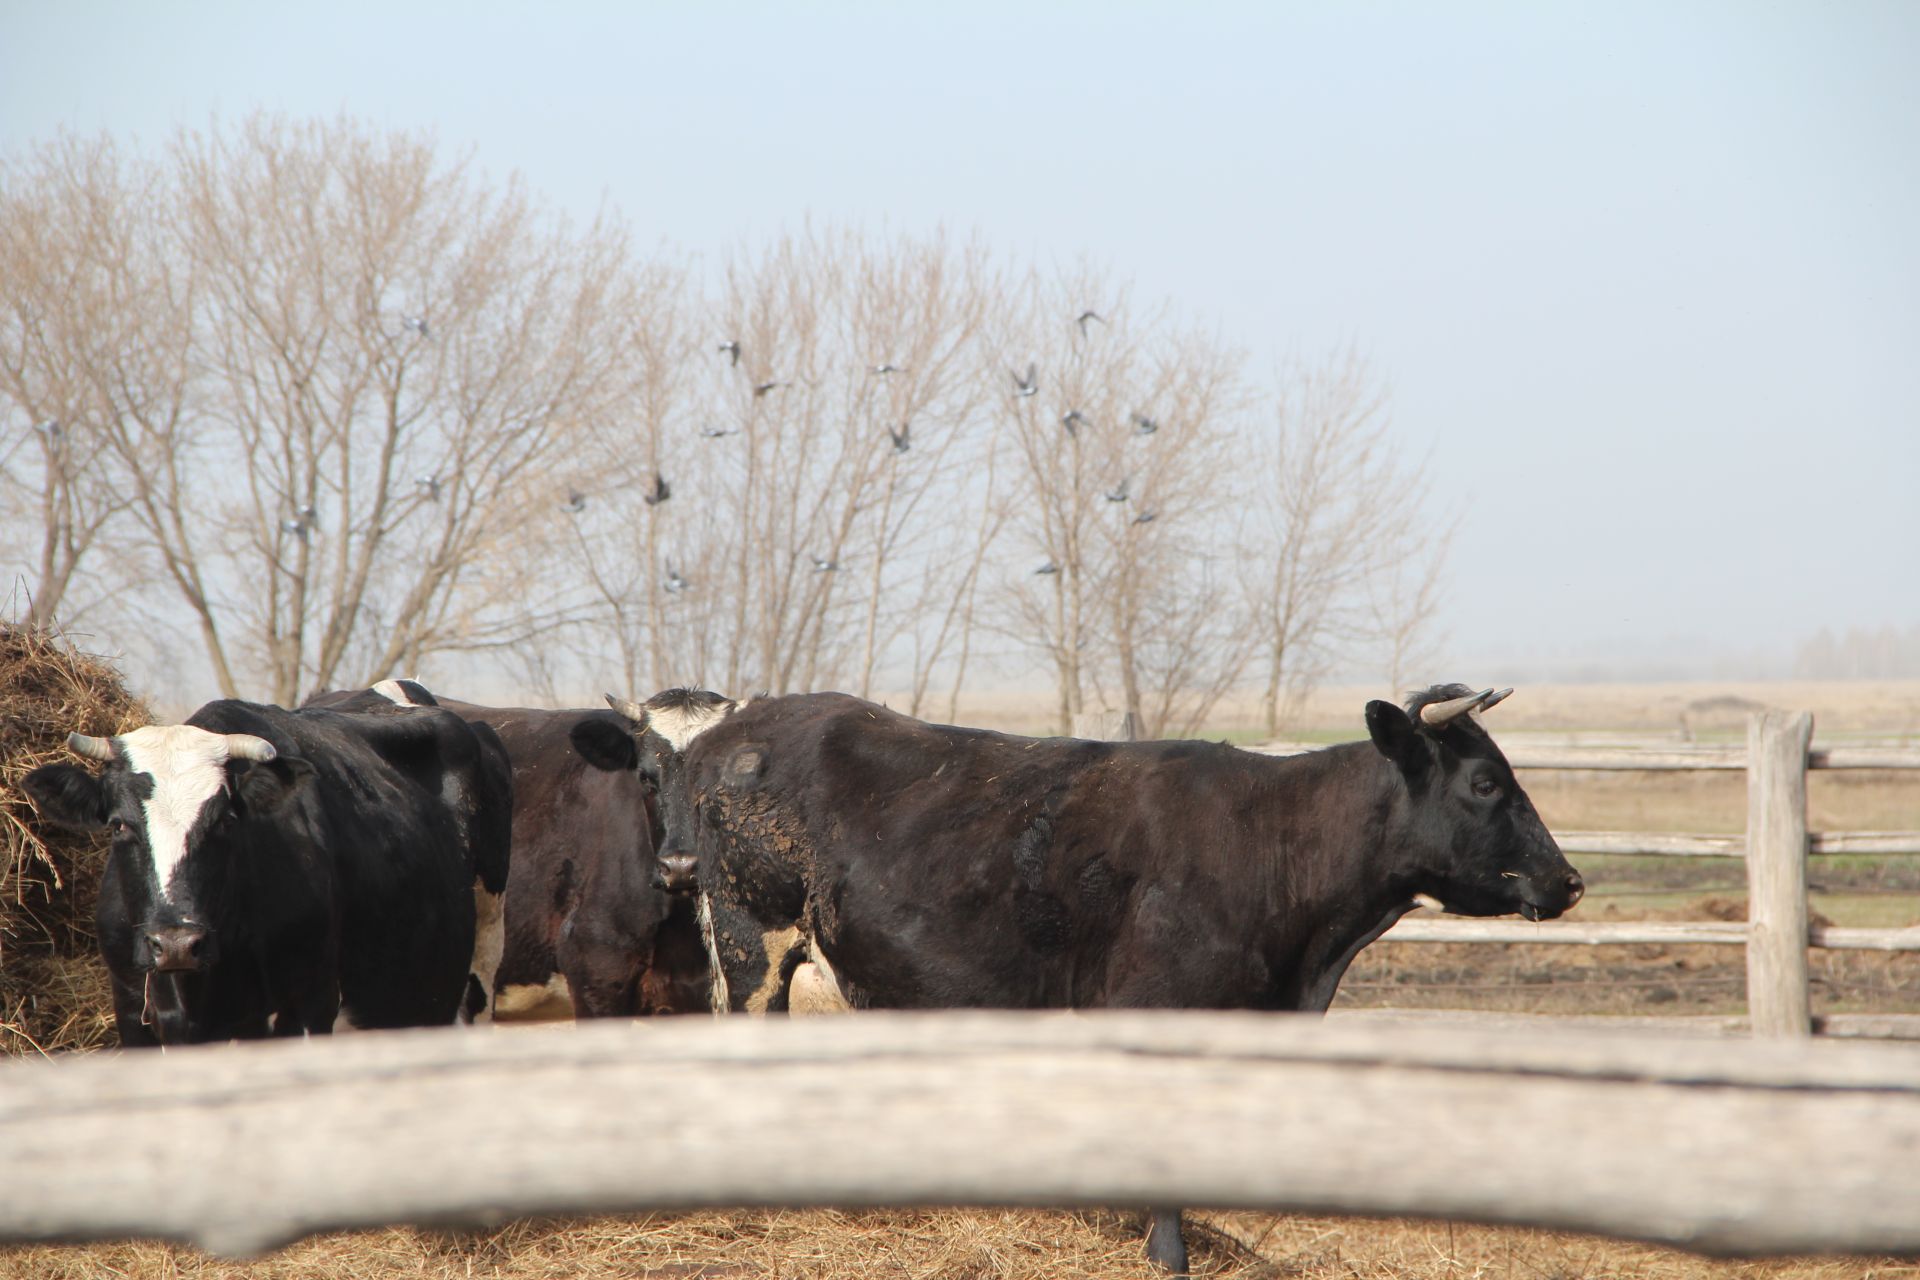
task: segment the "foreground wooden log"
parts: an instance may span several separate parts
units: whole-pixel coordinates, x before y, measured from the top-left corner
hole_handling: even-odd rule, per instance
[[[677,1020],[501,1032],[426,1031],[15,1063],[0,1068],[0,1237],[16,1240],[164,1235],[231,1254],[259,1250],[322,1229],[400,1222],[490,1222],[521,1214],[761,1205],[1182,1205],[1421,1215],[1585,1230],[1719,1252],[1920,1251],[1920,1047],[1854,1043],[1714,1041],[1603,1033],[1515,1033],[1335,1023],[1280,1015],[1117,1014],[870,1014],[819,1020]]]

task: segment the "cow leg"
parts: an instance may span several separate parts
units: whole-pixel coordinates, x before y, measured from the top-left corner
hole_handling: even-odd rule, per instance
[[[504,910],[504,894],[489,892],[481,880],[474,881],[474,897],[476,916],[475,940],[470,974],[459,1022],[470,1024],[492,1021],[496,976],[501,964],[505,945]]]
[[[158,1046],[159,1041],[145,1021],[145,999],[144,982],[140,976],[125,978],[116,973],[111,976],[116,1026],[122,1047],[129,1048]]]
[[[1188,1256],[1182,1233],[1181,1209],[1149,1209],[1145,1242],[1147,1258],[1162,1269],[1176,1276],[1188,1275]]]

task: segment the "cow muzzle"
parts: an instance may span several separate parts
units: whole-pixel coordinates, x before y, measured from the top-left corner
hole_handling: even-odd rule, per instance
[[[194,923],[150,928],[142,935],[148,968],[156,972],[198,972],[207,967],[212,958],[211,933],[204,927]]]
[[[657,856],[653,882],[653,886],[670,893],[691,893],[697,889],[697,858],[692,854],[674,853]]]
[[[1520,907],[1520,914],[1527,920],[1536,921],[1556,918],[1578,903],[1584,894],[1584,880],[1577,872],[1569,869],[1563,877],[1556,878],[1547,885],[1544,892],[1536,893],[1529,891],[1524,894]]]

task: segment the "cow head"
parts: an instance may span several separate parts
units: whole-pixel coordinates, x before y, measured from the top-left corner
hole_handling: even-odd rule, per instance
[[[98,775],[73,764],[46,765],[29,772],[22,785],[42,815],[59,826],[110,832],[109,885],[100,899],[98,924],[103,955],[116,975],[144,987],[144,1020],[162,1044],[200,1039],[204,1028],[194,999],[219,958],[219,926],[236,888],[232,862],[248,852],[231,834],[239,821],[276,812],[313,772],[306,761],[278,755],[272,743],[253,735],[216,733],[188,725],[144,727],[112,739],[73,734],[68,740],[75,753],[105,763]]]
[[[1404,709],[1383,701],[1369,702],[1365,717],[1374,746],[1397,770],[1410,801],[1399,857],[1415,894],[1435,898],[1450,913],[1479,916],[1518,913],[1530,920],[1554,919],[1576,903],[1584,891],[1583,881],[1561,853],[1503,755],[1475,714],[1501,702],[1512,690],[1475,692],[1463,685],[1443,685],[1414,694]]]
[[[724,720],[739,704],[713,691],[679,688],[663,691],[641,703],[607,694],[608,705],[629,721],[637,753],[637,769],[654,792],[660,830],[655,833],[656,865],[654,884],[671,892],[692,892],[696,887],[697,858],[693,837],[692,800],[686,779],[685,753],[689,745],[702,733]]]

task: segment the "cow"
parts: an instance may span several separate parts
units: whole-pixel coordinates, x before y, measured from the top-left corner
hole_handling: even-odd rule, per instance
[[[498,743],[445,711],[404,718],[276,707],[224,699],[203,706],[182,725],[148,725],[110,739],[71,734],[72,750],[103,765],[97,774],[74,764],[45,765],[29,773],[22,784],[42,815],[61,826],[106,830],[112,838],[96,913],[100,947],[110,975],[121,1044],[132,1047],[455,1023],[464,1013],[475,938],[474,879],[506,880],[512,781]]]
[[[661,794],[668,849],[680,831],[693,846],[718,1008],[778,1007],[769,991],[800,973],[856,1008],[1202,1008],[1325,1011],[1352,958],[1422,900],[1459,914],[1553,919],[1580,899],[1584,882],[1567,862],[1477,715],[1510,694],[1448,684],[1416,693],[1403,708],[1382,700],[1365,705],[1368,739],[1283,759],[1192,740],[1136,743],[1027,738],[920,722],[843,693],[769,697],[710,717],[679,743],[683,760]],[[1185,1264],[1175,1213],[1157,1214],[1149,1251],[1176,1270]],[[629,719],[644,736],[647,707],[627,705]]]
[[[385,680],[370,689],[319,694],[308,705],[403,708],[434,705],[499,735],[511,760],[514,780],[513,859],[503,906],[503,935],[490,981],[496,1018],[515,1021],[704,1012],[709,1006],[707,960],[690,897],[668,894],[655,885],[657,808],[624,719],[609,710],[549,710],[491,707],[435,696],[414,680]]]

